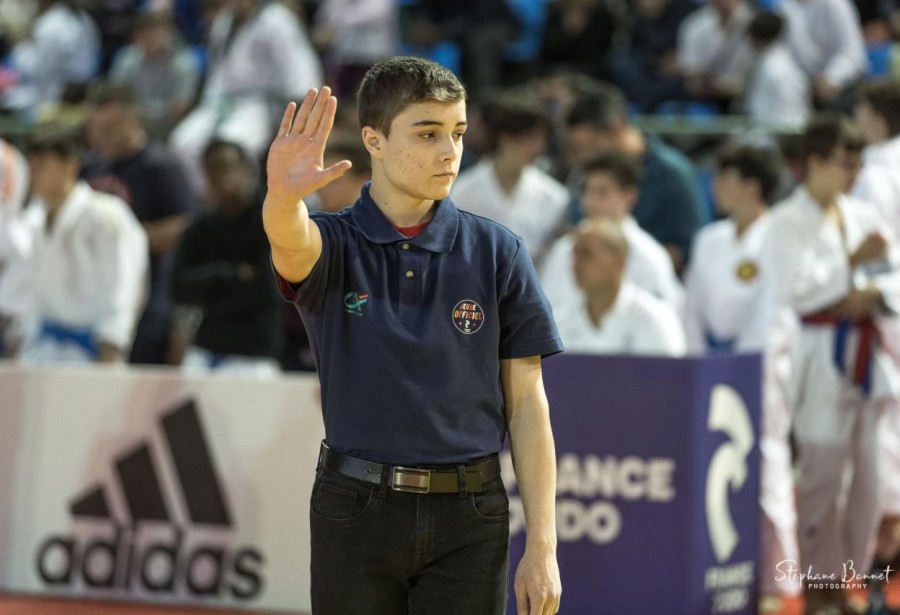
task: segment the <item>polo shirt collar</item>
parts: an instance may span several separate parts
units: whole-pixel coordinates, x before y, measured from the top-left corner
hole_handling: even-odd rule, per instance
[[[360,198],[351,210],[352,217],[357,227],[370,242],[384,244],[406,241],[418,247],[437,253],[449,252],[456,237],[459,225],[458,210],[449,198],[437,201],[434,215],[425,230],[416,237],[410,239],[401,234],[384,215],[369,195],[369,182],[362,189]]]

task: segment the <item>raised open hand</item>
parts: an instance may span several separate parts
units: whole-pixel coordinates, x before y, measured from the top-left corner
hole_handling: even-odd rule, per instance
[[[327,140],[332,129],[337,105],[337,100],[326,85],[320,90],[310,89],[298,110],[295,102],[289,103],[282,118],[278,132],[269,149],[267,164],[268,190],[270,195],[281,201],[296,204],[305,197],[338,178],[351,167],[351,162],[344,160],[324,169],[323,156]]]

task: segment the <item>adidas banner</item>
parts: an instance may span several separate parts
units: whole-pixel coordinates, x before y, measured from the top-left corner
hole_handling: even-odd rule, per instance
[[[204,604],[273,610],[309,610],[309,571],[308,502],[322,430],[317,381],[310,377],[294,377],[262,382],[232,378],[185,379],[171,372],[104,369],[47,371],[0,368],[3,403],[0,409],[0,590],[185,604]]]

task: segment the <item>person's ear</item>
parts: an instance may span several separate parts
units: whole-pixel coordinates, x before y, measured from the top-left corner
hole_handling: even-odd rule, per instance
[[[364,145],[370,154],[374,159],[382,159],[382,144],[385,138],[381,132],[369,126],[363,127],[361,132]]]

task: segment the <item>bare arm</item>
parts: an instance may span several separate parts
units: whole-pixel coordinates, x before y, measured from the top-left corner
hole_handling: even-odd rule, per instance
[[[322,239],[318,227],[311,219],[303,198],[341,176],[351,166],[349,161],[342,161],[325,169],[323,163],[325,145],[332,128],[337,104],[328,87],[323,87],[320,93],[313,89],[309,91],[299,109],[294,101],[288,104],[275,139],[270,147],[267,161],[268,189],[263,208],[263,221],[272,251],[272,259],[276,270],[288,282],[300,282],[306,278],[318,260],[322,250]]]
[[[561,585],[556,555],[557,544],[555,506],[556,482],[556,456],[549,416],[549,406],[543,387],[540,356],[501,361],[501,376],[506,405],[506,416],[516,476],[523,504],[527,529],[526,549],[515,575],[515,591],[519,615],[552,615],[559,610]]]
[[[190,214],[177,214],[150,222],[144,222],[142,225],[147,235],[149,251],[152,255],[162,254],[174,249],[177,245],[182,233],[187,226],[190,220]]]

